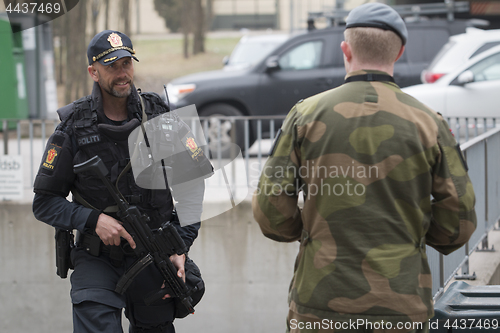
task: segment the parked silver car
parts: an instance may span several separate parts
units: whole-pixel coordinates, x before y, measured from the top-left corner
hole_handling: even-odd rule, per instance
[[[421,73],[421,79],[423,83],[433,83],[443,76],[451,72],[470,59],[495,46],[500,44],[500,29],[490,30],[484,30],[473,27],[468,27],[465,33],[450,36],[449,41],[444,45],[428,67]]]
[[[404,88],[403,91],[413,96],[431,108],[447,117],[491,118],[500,116],[500,46],[496,46],[488,50],[473,58],[455,70],[439,79],[433,84],[422,84]]]

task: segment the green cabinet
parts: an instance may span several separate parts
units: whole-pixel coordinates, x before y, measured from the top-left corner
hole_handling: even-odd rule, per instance
[[[0,17],[0,118],[21,119],[27,119],[29,111],[27,91],[23,44],[21,33],[13,33],[9,22]]]

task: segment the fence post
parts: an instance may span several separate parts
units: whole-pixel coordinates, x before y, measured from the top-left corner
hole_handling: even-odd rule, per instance
[[[249,138],[250,134],[249,125],[249,120],[245,118],[244,123],[244,138],[245,158],[245,163],[247,172],[246,177],[247,175],[247,183],[248,187],[250,185],[249,180],[250,182],[249,155]]]
[[[485,200],[484,204],[485,206],[485,230],[489,230],[488,223],[489,219],[488,214],[489,216],[488,209],[488,173],[488,154],[487,156],[488,148],[488,139],[484,140],[484,162],[485,184],[485,196],[484,194]],[[476,251],[481,252],[495,252],[494,246],[493,246],[489,249],[488,234],[486,234],[482,241],[482,248],[480,249],[476,249]]]
[[[471,276],[469,266],[469,243],[468,241],[465,245],[465,260],[462,266],[462,274],[460,275],[456,274],[454,278],[457,280],[476,280],[477,275],[476,277],[475,271]]]
[[[232,118],[231,121],[231,133],[230,131],[231,138],[230,157],[230,161],[234,161],[236,157],[236,147],[237,147],[236,143],[236,139],[238,134],[237,132],[236,125],[237,119]],[[233,188],[233,195],[236,196],[236,163],[231,163],[232,167],[232,177],[231,177]]]
[[[259,119],[257,121],[257,128],[258,152],[258,159],[259,171],[263,170],[262,169],[262,153],[261,149],[262,139],[262,121],[263,120]]]
[[[465,119],[465,141],[469,141],[469,122],[467,116]]]
[[[4,151],[4,155],[8,155],[8,135],[9,137],[8,128],[8,122],[9,121],[5,120],[3,122],[3,135]]]
[[[17,136],[17,145],[18,155],[21,155],[21,121],[19,120],[18,119],[16,124]]]
[[[29,121],[29,132],[30,152],[30,160],[32,161],[34,156],[34,152],[33,148],[34,142],[34,134],[33,121],[31,118]],[[31,163],[30,167],[31,183],[32,188],[34,184],[34,170],[33,163]]]

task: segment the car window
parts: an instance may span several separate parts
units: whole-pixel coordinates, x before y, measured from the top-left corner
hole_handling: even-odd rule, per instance
[[[500,80],[500,53],[498,53],[485,59],[476,64],[468,69],[473,72],[474,76],[474,81],[478,82],[483,81]]]
[[[439,61],[448,54],[449,54],[448,51],[457,43],[454,41],[449,41],[449,42],[445,44],[434,58],[428,68],[430,69],[434,67]]]
[[[290,50],[280,57],[279,62],[280,68],[283,70],[300,70],[318,68],[321,62],[321,57],[323,45],[323,41],[310,41],[302,44]]]
[[[497,45],[500,45],[500,41],[495,41],[497,42],[492,42],[486,43],[476,50],[469,58],[469,59],[491,48]]]
[[[228,62],[228,65],[233,65],[250,64],[257,63],[269,54],[280,45],[285,41],[285,38],[281,39],[275,38],[268,40],[249,40],[244,43],[238,43],[231,55]]]

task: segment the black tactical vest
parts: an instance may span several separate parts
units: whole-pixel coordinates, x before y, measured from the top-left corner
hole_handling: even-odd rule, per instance
[[[165,190],[156,190],[144,189],[136,185],[131,169],[126,172],[122,172],[129,162],[128,139],[130,133],[141,124],[142,113],[138,112],[134,113],[134,118],[123,125],[118,126],[106,124],[99,121],[98,117],[102,117],[91,103],[92,97],[88,96],[74,102],[72,118],[72,128],[78,148],[73,160],[74,165],[81,163],[97,155],[101,158],[109,172],[108,177],[130,204],[137,206],[151,217],[150,227],[157,228],[164,222],[170,220],[173,209],[173,203],[171,194],[165,179]],[[102,210],[109,206],[116,205],[104,185],[95,174],[88,172],[75,175],[74,188],[89,204],[98,209]],[[155,98],[143,93],[146,114],[149,120],[166,110],[158,104],[153,102]]]

